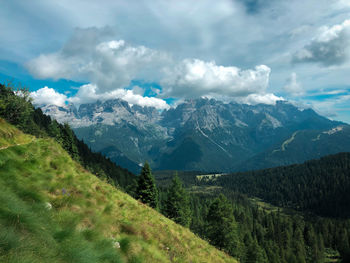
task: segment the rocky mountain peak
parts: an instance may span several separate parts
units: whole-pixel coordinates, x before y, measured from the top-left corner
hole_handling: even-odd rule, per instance
[[[70,123],[79,137],[89,144],[93,150],[100,151],[113,159],[116,163],[123,164],[130,169],[147,160],[155,167],[161,169],[216,170],[232,170],[238,164],[287,141],[297,132],[305,130],[318,130],[322,134],[340,125],[341,123],[333,121],[319,115],[311,109],[302,110],[287,102],[277,102],[275,106],[262,104],[252,105],[233,103],[226,103],[213,99],[200,98],[185,101],[174,108],[160,112],[156,108],[131,105],[120,99],[109,100],[104,102],[99,101],[95,103],[83,104],[77,110],[72,104],[64,107],[50,106],[43,107],[43,111],[60,121]]]

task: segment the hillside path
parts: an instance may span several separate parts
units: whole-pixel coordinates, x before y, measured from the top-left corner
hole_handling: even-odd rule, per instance
[[[23,143],[11,145],[0,147],[0,150],[4,150],[9,148],[17,146],[26,145],[31,143],[35,141],[37,139],[33,139],[29,142]]]

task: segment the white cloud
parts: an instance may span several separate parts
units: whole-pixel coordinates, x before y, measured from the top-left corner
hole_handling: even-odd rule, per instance
[[[350,18],[342,23],[330,27],[328,26],[323,26],[319,28],[318,33],[313,39],[300,50],[294,54],[293,58],[293,62],[310,62],[319,63],[325,66],[339,65],[344,64],[347,60],[349,56],[350,32]]]
[[[124,40],[115,41],[114,39],[113,41],[105,42],[100,43],[96,48],[98,51],[103,52],[112,52],[121,48],[126,45]]]
[[[242,103],[253,105],[258,104],[264,104],[275,105],[277,101],[283,101],[284,99],[283,97],[279,97],[271,93],[266,93],[268,94],[251,94],[246,97],[241,98],[237,98],[236,101]]]
[[[46,86],[45,87],[33,92],[30,94],[33,99],[33,101],[35,105],[49,105],[64,106],[67,99],[66,95],[58,93],[53,89]]]
[[[350,15],[350,0],[273,1],[249,0],[219,0],[214,3],[208,0],[167,1],[153,0],[125,1],[121,0],[105,1],[102,6],[98,1],[88,0],[75,0],[46,1],[36,0],[32,1],[12,0],[3,2],[0,10],[1,44],[0,56],[2,60],[15,61],[20,64],[35,57],[39,58],[40,53],[63,49],[50,55],[59,56],[53,59],[46,53],[36,63],[47,66],[36,73],[39,78],[60,77],[72,78],[96,84],[102,90],[111,91],[121,86],[134,76],[139,77],[139,73],[135,75],[131,65],[126,72],[116,70],[102,57],[99,64],[97,46],[101,43],[110,43],[102,53],[107,55],[113,48],[120,52],[132,43],[132,47],[145,46],[153,50],[161,50],[172,54],[180,61],[185,58],[197,58],[203,61],[215,61],[217,65],[234,66],[244,69],[254,69],[255,65],[266,64],[272,69],[269,92],[280,92],[292,71],[298,72],[298,79],[306,90],[338,86],[343,87],[349,83],[349,60],[345,51],[350,44],[335,39],[342,39],[343,33],[338,34],[339,37],[326,43],[317,42],[317,37],[322,34],[322,25],[328,24],[328,30],[334,25],[341,25]],[[101,34],[90,28],[89,33],[83,32],[64,46],[64,42],[76,28],[103,27],[107,25],[119,35],[107,31]],[[163,67],[152,67],[147,64],[149,73],[143,72],[145,77],[152,78]],[[308,64],[289,64],[290,54],[296,54],[299,49],[300,60],[294,58],[296,62],[311,62]],[[8,67],[4,67],[10,76],[16,74]],[[119,39],[124,39],[124,46],[118,47]],[[250,5],[256,12],[248,13]],[[175,65],[169,62],[170,68]],[[333,42],[333,47],[327,44]],[[335,67],[323,68],[330,65]],[[321,44],[312,46],[316,42]],[[320,49],[324,51],[315,52]]]
[[[56,80],[62,78],[67,78],[67,79],[71,77],[71,72],[69,67],[66,63],[71,62],[63,59],[59,54],[53,53],[54,54],[49,54],[45,55],[43,54],[33,60],[28,64],[28,68],[33,75],[38,78],[43,79],[52,78]]]
[[[130,104],[132,105],[135,104],[142,106],[154,107],[158,109],[168,109],[170,108],[168,104],[163,100],[158,98],[152,97],[144,97],[140,95],[136,94],[134,94],[132,90],[123,90],[123,94],[121,96],[122,99],[126,101]]]
[[[35,77],[43,79],[50,78],[55,79],[59,79],[63,78],[68,79],[88,81],[94,83],[104,91],[114,90],[128,86],[133,79],[141,79],[151,81],[155,79],[159,79],[162,69],[166,65],[171,64],[171,57],[166,53],[148,48],[143,46],[135,46],[127,45],[124,40],[115,40],[103,41],[109,33],[103,32],[107,29],[87,28],[89,29],[77,29],[75,33],[62,49],[56,52],[48,54],[43,54],[31,60],[26,64],[28,69]]]
[[[167,71],[165,77],[160,83],[166,88],[163,96],[188,97],[198,97],[208,95],[215,96],[215,94],[220,96],[224,95],[232,97],[242,96],[257,93],[261,94],[265,92],[268,86],[270,70],[270,68],[264,65],[257,66],[254,70],[242,70],[234,66],[227,67],[216,65],[216,62],[207,62],[196,59],[185,59],[174,68]]]
[[[68,101],[76,105],[79,105],[85,103],[90,103],[94,102],[98,100],[104,101],[112,99],[116,99],[118,98],[126,101],[131,105],[135,104],[141,106],[154,107],[161,110],[164,109],[168,109],[170,106],[163,100],[158,98],[152,97],[145,97],[139,94],[135,94],[134,90],[118,89],[111,91],[99,93],[99,89],[96,85],[92,84],[87,84],[80,87],[78,92],[75,96],[68,98]]]
[[[214,97],[227,96],[232,99],[255,94],[260,96],[265,95],[268,87],[270,72],[270,67],[263,65],[257,66],[253,69],[243,69],[233,66],[225,66],[217,65],[214,61],[208,62],[198,59],[184,59],[174,58],[171,54],[142,46],[133,46],[122,40],[105,40],[110,37],[107,29],[87,28],[89,29],[77,29],[75,33],[62,49],[54,53],[43,54],[27,63],[27,67],[33,75],[39,78],[51,78],[55,79],[64,78],[87,81],[92,84],[82,86],[77,94],[71,101],[79,104],[90,102],[107,97],[125,97],[131,103],[142,105],[155,105],[159,108],[165,108],[168,104],[162,104],[163,100],[142,97],[138,88],[133,91],[123,90],[130,85],[132,80],[141,80],[147,82],[155,82],[162,84],[162,90],[154,91],[154,95],[163,98],[169,97],[180,98],[195,98],[203,96],[210,96]]]
[[[340,35],[342,32],[350,27],[350,19],[347,19],[349,20],[345,20],[342,24],[335,25],[331,27],[325,26],[321,27],[320,29],[320,33],[316,38],[317,41],[322,42],[328,42],[335,39],[340,37]]]
[[[300,96],[304,94],[304,91],[301,85],[297,80],[297,75],[294,71],[288,79],[287,79],[285,87],[284,85],[284,90],[289,94],[293,96]]]

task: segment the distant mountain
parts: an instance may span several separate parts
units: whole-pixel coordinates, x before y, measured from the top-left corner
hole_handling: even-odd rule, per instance
[[[168,170],[231,171],[256,169],[300,162],[327,154],[350,150],[350,144],[338,142],[349,137],[349,126],[343,123],[330,120],[319,115],[310,109],[301,110],[287,102],[280,101],[273,105],[260,104],[256,105],[249,105],[233,103],[225,103],[212,99],[202,99],[188,100],[174,108],[161,112],[151,107],[130,106],[127,102],[118,99],[81,105],[78,109],[72,105],[60,107],[50,105],[42,107],[43,111],[61,122],[68,122],[73,128],[78,137],[84,140],[93,150],[102,152],[119,164],[133,171],[137,171],[140,163],[148,160],[154,168]]]
[[[350,151],[350,125],[342,125],[328,130],[299,130],[293,133],[288,139],[249,159],[243,162],[235,169],[239,171],[246,171],[272,167],[297,163],[301,163],[306,160],[319,158],[326,155],[340,153],[338,152]]]

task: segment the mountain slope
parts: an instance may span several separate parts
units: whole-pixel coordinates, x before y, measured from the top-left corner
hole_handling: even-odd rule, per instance
[[[254,156],[254,157],[240,163],[235,169],[237,171],[244,171],[261,169],[304,162],[306,160],[319,158],[331,154],[335,154],[341,152],[350,151],[350,126],[346,125],[341,125],[328,130],[302,130],[294,132],[288,139],[261,153]]]
[[[242,170],[242,167],[248,170],[305,161],[314,158],[317,153],[317,147],[311,146],[321,144],[323,141],[311,141],[315,137],[303,139],[303,143],[308,144],[308,151],[301,155],[288,146],[285,150],[287,159],[276,154],[272,155],[268,153],[281,145],[296,133],[307,131],[326,132],[340,125],[347,126],[343,123],[330,120],[319,115],[310,109],[299,109],[291,104],[281,101],[273,105],[260,104],[256,105],[249,105],[233,103],[226,103],[212,99],[197,99],[185,101],[174,108],[159,113],[155,108],[149,107],[131,106],[125,102],[118,99],[81,105],[78,110],[72,105],[62,108],[51,106],[43,107],[44,112],[61,121],[68,121],[73,127],[78,137],[86,142],[93,150],[102,152],[119,164],[124,165],[133,171],[137,172],[138,164],[148,160],[155,169],[163,169],[213,171],[220,171],[224,172]],[[328,144],[329,150],[321,153],[327,154],[350,150],[349,145]],[[270,161],[266,156],[270,156]]]
[[[0,193],[0,262],[120,262],[236,262],[236,261],[197,237],[187,229],[180,226],[110,185],[91,174],[69,156],[58,143],[49,138],[35,138],[23,134],[12,126],[1,120],[0,125]]]
[[[95,175],[102,177],[107,177],[108,179],[124,189],[133,183],[135,175],[123,168],[117,165],[100,153],[92,152],[90,148],[82,141],[78,139],[70,127],[67,123],[60,124],[55,120],[53,120],[48,116],[42,113],[40,108],[35,109],[31,102],[28,90],[22,89],[14,92],[12,87],[0,84],[0,116],[24,132],[42,138],[52,138],[62,146],[70,155],[74,160],[78,162]],[[17,96],[18,91],[23,96]]]

